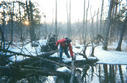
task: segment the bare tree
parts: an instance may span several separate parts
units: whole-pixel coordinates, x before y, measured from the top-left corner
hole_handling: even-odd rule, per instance
[[[36,38],[35,31],[34,27],[35,28],[34,24],[35,26],[34,22],[33,17],[33,5],[31,1],[32,0],[29,1],[30,9],[30,24],[31,22],[30,31],[30,36],[32,41],[34,41]]]
[[[84,7],[83,12],[84,10],[83,15],[83,25],[82,29],[83,27],[82,31],[82,35],[83,41],[87,38],[84,37],[85,29],[84,31],[85,25],[85,13],[86,15],[85,11],[86,13],[85,8],[85,0],[84,1]]]
[[[1,37],[2,35],[1,39],[2,37],[1,48],[5,48],[5,11],[3,9],[2,16],[3,16],[2,23],[2,27],[0,27],[1,33]]]
[[[103,12],[104,4],[104,0],[102,0],[101,10],[100,21],[100,32],[102,35],[103,30],[102,32],[103,29],[102,28],[102,22]]]
[[[89,3],[90,5],[89,0],[88,1],[88,5],[86,10],[86,20],[85,33],[85,38],[87,38],[88,25],[88,18],[87,17],[88,17],[89,5]]]
[[[97,15],[96,26],[96,30],[97,28],[96,34],[97,34],[101,33],[99,31],[99,9],[98,7]]]
[[[116,50],[121,51],[121,47],[123,38],[125,32],[126,26],[127,28],[126,22],[127,24],[127,12],[123,23],[122,24],[122,28],[121,28],[119,40]],[[126,0],[126,4],[127,6],[127,2]]]
[[[11,42],[13,42],[13,22],[14,10],[14,1],[12,4],[13,6],[11,10]]]
[[[105,29],[106,27],[106,32],[104,38],[103,49],[107,50],[108,41],[109,37],[110,28],[111,24],[111,15],[112,11],[111,13],[113,6],[113,0],[110,0],[110,4],[109,8],[108,15],[106,22],[106,26]]]
[[[58,33],[57,20],[57,0],[56,0],[55,9],[55,33],[58,37]]]
[[[19,6],[19,25],[20,29],[21,41],[23,38],[22,31],[22,27],[21,20],[22,22],[21,17],[21,4],[22,3],[18,2]]]
[[[71,37],[71,0],[69,0],[69,3],[67,3],[67,33],[68,37]],[[68,2],[68,1],[67,0],[67,2]]]

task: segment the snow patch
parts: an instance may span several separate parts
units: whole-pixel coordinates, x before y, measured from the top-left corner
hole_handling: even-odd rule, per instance
[[[67,72],[71,73],[71,70],[66,67],[61,67],[59,68],[55,71],[63,72]]]
[[[109,51],[103,50],[101,46],[100,46],[96,48],[95,47],[95,51],[94,55],[100,60],[96,63],[112,64],[127,64],[127,52],[111,51]]]

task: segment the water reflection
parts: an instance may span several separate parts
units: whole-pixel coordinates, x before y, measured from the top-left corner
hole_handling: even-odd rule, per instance
[[[89,70],[88,70],[85,78],[83,79],[83,83],[127,83],[127,78],[126,80],[127,76],[126,65],[113,65],[101,64],[97,64],[97,65],[93,67],[94,66],[90,66]]]

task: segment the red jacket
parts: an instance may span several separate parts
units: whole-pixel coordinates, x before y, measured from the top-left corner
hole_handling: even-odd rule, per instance
[[[64,38],[62,39],[61,39],[56,42],[56,46],[58,46],[59,43],[62,47],[65,47],[65,43],[66,39]],[[72,47],[70,43],[69,46],[69,48],[71,56],[72,58],[73,54]]]

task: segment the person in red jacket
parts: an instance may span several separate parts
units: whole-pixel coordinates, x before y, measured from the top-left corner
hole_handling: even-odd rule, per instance
[[[62,57],[63,51],[65,53],[68,58],[70,58],[70,57],[71,54],[72,59],[73,57],[73,53],[71,43],[70,44],[71,40],[68,38],[64,38],[62,39],[61,39],[56,42],[56,46],[58,46],[59,43],[60,45],[59,51],[60,55],[60,61],[62,61]],[[70,56],[69,54],[68,51],[68,47],[70,52]]]

